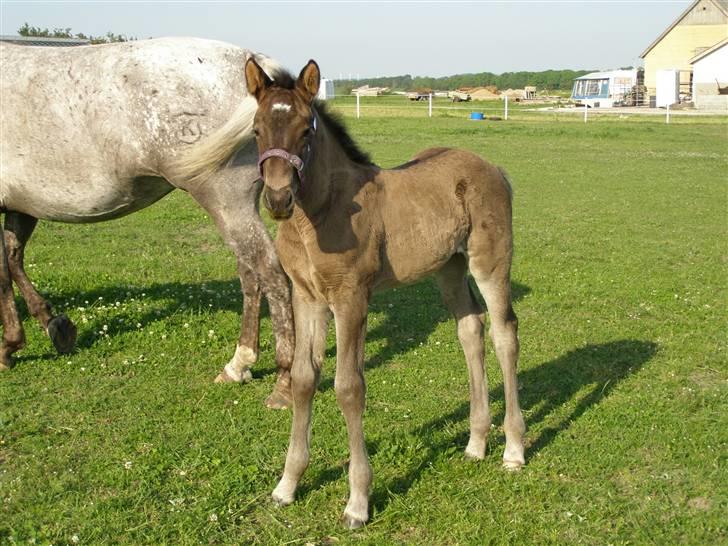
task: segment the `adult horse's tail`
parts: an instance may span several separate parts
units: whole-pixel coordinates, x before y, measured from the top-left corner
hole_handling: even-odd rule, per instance
[[[256,99],[249,95],[242,102],[227,122],[213,133],[195,145],[171,165],[171,179],[177,182],[183,182],[187,184],[195,184],[203,182],[228,163],[238,150],[252,140],[253,134],[253,121],[257,106]],[[273,80],[290,77],[275,60],[259,53],[246,52],[246,60],[252,56],[256,61]]]

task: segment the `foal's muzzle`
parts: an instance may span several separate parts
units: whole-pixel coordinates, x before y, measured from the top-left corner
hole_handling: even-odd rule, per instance
[[[276,220],[286,220],[292,216],[294,205],[294,195],[289,185],[279,190],[275,190],[266,186],[263,192],[263,201],[264,205]]]

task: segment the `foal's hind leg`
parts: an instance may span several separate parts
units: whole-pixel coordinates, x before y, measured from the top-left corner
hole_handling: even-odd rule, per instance
[[[75,344],[77,332],[75,326],[64,313],[54,317],[50,306],[37,291],[28,277],[24,269],[24,253],[25,247],[37,224],[37,219],[25,214],[14,212],[7,212],[4,227],[4,239],[7,255],[9,269],[13,280],[18,287],[27,305],[30,312],[41,324],[48,334],[56,349],[60,353],[66,353],[71,351]]]
[[[466,276],[467,266],[465,257],[461,254],[455,254],[435,276],[445,304],[456,319],[458,337],[464,352],[468,368],[470,391],[470,438],[465,452],[467,456],[477,459],[484,459],[487,437],[491,422],[488,403],[488,382],[484,367],[484,330],[481,317],[483,309],[473,296]]]
[[[478,245],[474,244],[472,235],[469,243],[470,257],[470,270],[486,302],[490,321],[489,331],[504,378],[505,410],[504,428],[506,439],[506,444],[503,460],[504,467],[510,470],[518,470],[525,463],[523,439],[525,425],[518,401],[517,378],[517,365],[519,346],[517,334],[518,322],[511,304],[510,269],[511,251],[507,250],[496,257],[493,252],[479,253]]]
[[[3,328],[2,346],[0,344],[0,371],[10,369],[13,365],[12,354],[25,345],[25,336],[15,303],[11,275],[9,270],[4,238],[0,237],[0,318]]]

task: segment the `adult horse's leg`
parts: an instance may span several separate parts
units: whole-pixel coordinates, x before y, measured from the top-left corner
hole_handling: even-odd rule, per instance
[[[246,264],[238,261],[238,267],[243,295],[243,311],[241,331],[235,354],[215,380],[216,383],[233,382],[248,382],[253,378],[249,367],[257,361],[259,352],[259,337],[261,293],[260,287],[254,274]]]
[[[10,274],[23,296],[30,312],[42,325],[59,353],[66,353],[71,351],[75,344],[77,332],[75,326],[65,314],[53,316],[50,306],[37,291],[28,277],[24,269],[24,253],[25,247],[37,224],[37,219],[31,216],[16,212],[7,212],[3,232]]]
[[[11,273],[9,269],[4,239],[0,236],[0,318],[3,328],[2,346],[0,344],[0,371],[10,369],[13,365],[12,354],[25,345],[25,337],[21,321],[15,304]]]
[[[297,486],[309,462],[309,447],[311,424],[312,403],[325,353],[327,328],[329,317],[329,309],[324,305],[304,302],[298,296],[294,287],[294,308],[296,328],[296,351],[292,372],[293,416],[291,436],[283,475],[272,494],[273,501],[282,507],[293,502]]]
[[[456,253],[435,276],[445,304],[456,319],[458,337],[465,355],[468,369],[470,390],[470,438],[465,451],[466,455],[475,459],[484,459],[487,439],[491,423],[488,401],[488,382],[484,367],[484,329],[481,317],[483,310],[472,294],[467,278],[467,263],[464,255]]]
[[[257,344],[258,314],[259,300],[258,291],[262,290],[268,301],[273,329],[276,340],[276,358],[278,369],[278,377],[273,391],[266,401],[266,405],[273,408],[284,408],[291,404],[290,374],[295,345],[295,336],[290,298],[289,281],[282,269],[272,240],[261,219],[257,207],[257,200],[261,189],[260,184],[252,183],[257,175],[253,166],[234,166],[224,169],[200,186],[185,188],[200,205],[207,210],[215,222],[225,241],[232,249],[238,260],[243,292],[250,297],[244,311],[250,316],[242,318],[240,343],[235,355],[217,380],[243,380],[248,375],[244,372],[257,359],[258,349],[241,343]],[[243,165],[255,164],[254,155],[242,160]]]

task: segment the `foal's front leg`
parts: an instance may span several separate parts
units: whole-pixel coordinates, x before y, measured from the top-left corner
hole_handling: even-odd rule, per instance
[[[318,382],[320,371],[325,355],[327,327],[330,313],[328,307],[324,304],[303,301],[294,286],[293,295],[293,302],[296,332],[296,346],[294,360],[291,372],[291,381],[293,400],[293,411],[292,428],[283,476],[272,494],[273,501],[282,507],[293,502],[297,486],[309,462],[309,446],[311,426],[312,402]]]
[[[335,384],[336,397],[347,425],[350,455],[349,474],[350,496],[343,515],[343,522],[346,527],[353,529],[360,527],[368,521],[368,499],[372,478],[372,473],[368,458],[363,430],[363,418],[366,390],[364,375],[364,353],[368,300],[365,294],[356,294],[332,306],[336,324],[337,350],[337,362]]]

